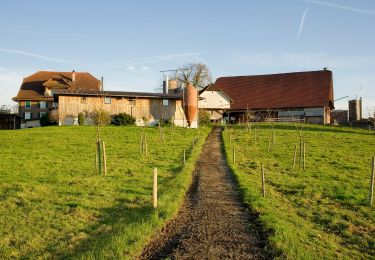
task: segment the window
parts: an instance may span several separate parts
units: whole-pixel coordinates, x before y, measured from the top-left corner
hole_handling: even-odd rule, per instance
[[[163,99],[163,106],[168,106],[169,104],[169,100],[165,99]]]
[[[40,112],[39,115],[40,119],[41,118],[48,113],[44,112]]]
[[[87,97],[81,97],[81,103],[86,104],[87,104]]]
[[[111,97],[105,97],[104,99],[104,103],[107,104],[111,104]]]
[[[57,108],[57,104],[59,104],[57,102],[53,102],[53,108]]]
[[[30,109],[31,107],[31,101],[25,101],[25,107],[26,109]]]
[[[30,120],[31,118],[31,112],[25,112],[24,120],[25,119],[26,120]]]
[[[46,109],[47,107],[47,103],[44,101],[40,101],[39,104],[39,108],[42,109]]]

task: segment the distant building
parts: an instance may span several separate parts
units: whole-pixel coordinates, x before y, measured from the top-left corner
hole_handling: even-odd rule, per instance
[[[331,122],[335,124],[342,125],[347,125],[348,123],[348,110],[333,110],[331,114]]]
[[[17,96],[12,99],[19,103],[19,116],[23,119],[25,123],[22,127],[33,127],[40,126],[39,121],[42,116],[57,107],[57,103],[54,100],[53,95],[55,91],[63,89],[69,91],[100,91],[101,87],[101,82],[89,73],[85,72],[63,72],[39,71],[23,79],[23,81]]]
[[[22,120],[21,117],[15,114],[0,114],[0,130],[11,130],[20,129]]]
[[[199,98],[198,105],[199,109],[203,109],[209,113],[211,121],[212,122],[220,123],[223,119],[223,115],[230,107],[232,101],[229,96],[220,89],[214,84],[209,84],[208,86],[199,92]]]
[[[330,124],[331,120],[330,116],[331,112],[334,108],[332,72],[326,69],[318,71],[298,72],[265,75],[245,76],[221,77],[216,80],[215,86],[229,96],[233,102],[225,114],[236,122],[241,122],[246,120],[246,114],[250,113],[253,120],[265,120],[269,115],[276,120],[292,120],[292,118],[310,123]]]
[[[354,99],[356,100],[351,100],[348,102],[349,110],[349,122],[351,122],[360,121],[362,118],[362,99]]]

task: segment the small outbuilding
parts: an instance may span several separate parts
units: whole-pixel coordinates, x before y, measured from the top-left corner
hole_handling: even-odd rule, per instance
[[[14,114],[0,114],[0,130],[11,130],[20,129],[21,127],[22,118],[18,115]]]

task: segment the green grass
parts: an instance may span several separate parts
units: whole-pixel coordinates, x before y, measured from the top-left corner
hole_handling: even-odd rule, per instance
[[[301,129],[303,140],[307,142],[306,149],[306,171],[300,168],[297,160],[296,170],[293,170],[293,163],[294,145],[299,143],[298,133],[293,125],[285,124],[275,124],[275,145],[268,153],[268,140],[270,133],[270,124],[260,124],[260,138],[255,142],[254,137],[254,123],[251,133],[239,126],[226,129],[223,133],[228,160],[242,191],[245,202],[254,210],[260,213],[260,220],[269,234],[268,245],[268,250],[279,257],[293,259],[328,259],[332,258],[361,259],[375,259],[375,207],[368,207],[369,184],[372,158],[375,153],[375,133],[347,128],[310,125],[297,125]],[[261,162],[265,166],[266,189],[266,197],[262,198],[261,185]],[[232,144],[236,149],[236,166],[232,161],[232,147],[230,147],[230,136],[232,136]]]
[[[108,174],[100,177],[95,170],[95,127],[48,127],[42,128],[0,132],[0,259],[27,258],[60,258],[101,259],[105,258],[126,259],[136,257],[154,233],[164,225],[166,221],[175,215],[190,184],[195,161],[199,156],[204,140],[210,129],[201,127],[198,144],[191,150],[192,140],[197,137],[198,130],[189,130],[165,128],[165,143],[161,142],[158,128],[120,127],[102,127],[102,138],[106,143],[108,166]],[[159,183],[159,206],[157,210],[152,209],[152,167],[158,167]],[[147,157],[139,155],[140,134],[144,130],[147,134],[149,153]],[[188,160],[186,167],[182,166],[183,149],[187,149]]]

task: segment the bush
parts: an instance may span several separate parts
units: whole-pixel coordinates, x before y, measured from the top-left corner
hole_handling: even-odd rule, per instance
[[[79,125],[83,125],[85,121],[85,114],[82,112],[81,111],[78,115],[78,121]]]
[[[207,125],[211,123],[210,116],[210,114],[205,110],[200,109],[199,112],[199,125]]]
[[[165,126],[166,127],[174,125],[173,124],[173,122],[168,119],[164,119],[166,120],[160,120],[160,126],[164,127]]]
[[[111,116],[109,112],[102,109],[98,109],[100,110],[94,110],[91,114],[91,116],[95,125],[99,126],[108,125],[111,121]]]
[[[122,113],[115,115],[112,120],[112,124],[119,126],[122,125],[135,125],[136,119],[132,116],[126,113]]]
[[[51,114],[47,113],[43,115],[40,119],[40,124],[43,128],[43,126],[47,126],[56,125],[56,123],[50,115]]]

